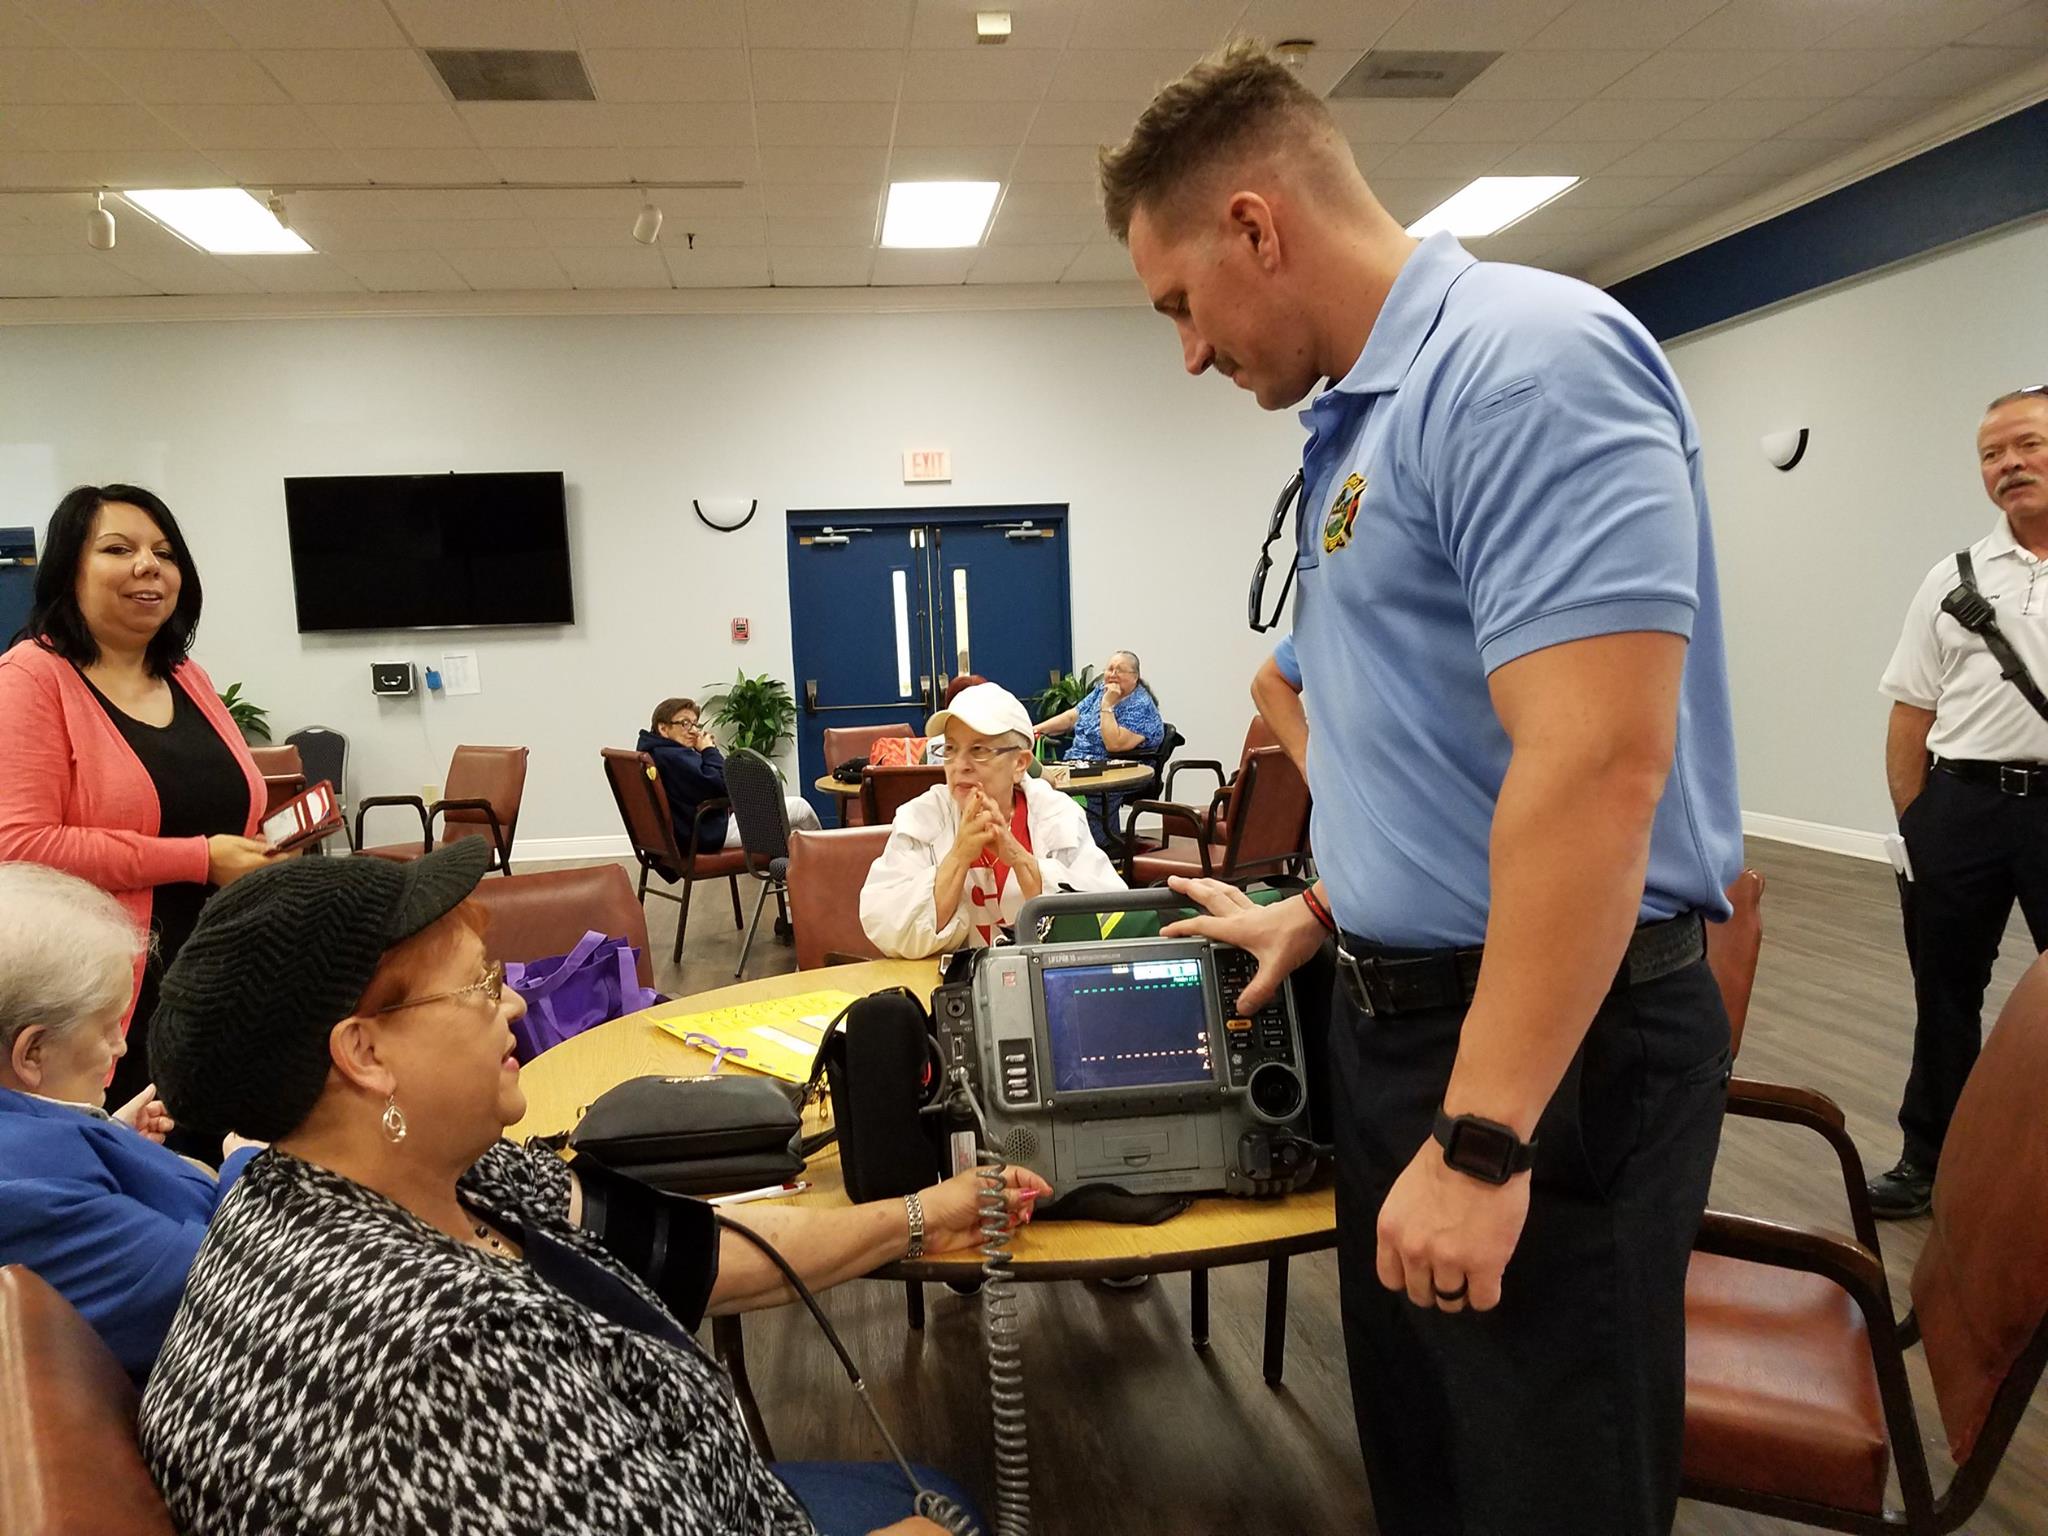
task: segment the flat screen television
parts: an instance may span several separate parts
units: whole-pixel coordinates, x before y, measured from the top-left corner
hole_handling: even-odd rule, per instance
[[[563,474],[557,472],[288,477],[284,487],[298,627],[301,633],[366,630],[521,625],[566,625],[574,622]]]

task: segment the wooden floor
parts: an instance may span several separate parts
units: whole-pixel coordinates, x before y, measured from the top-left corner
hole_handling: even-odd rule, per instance
[[[1260,1373],[1263,1266],[1218,1272],[1212,1279],[1212,1340],[1204,1354],[1189,1347],[1185,1277],[1164,1277],[1136,1293],[1063,1282],[1022,1287],[1034,1476],[1034,1527],[1041,1535],[1220,1536],[1376,1532],[1353,1431],[1332,1255],[1295,1260],[1285,1386],[1269,1390]],[[1897,1153],[1896,1105],[1909,1054],[1911,1007],[1895,891],[1887,867],[1759,841],[1750,856],[1767,877],[1764,949],[1740,1068],[1747,1075],[1815,1086],[1841,1102],[1870,1171],[1886,1169]],[[990,1488],[978,1302],[932,1286],[924,1334],[906,1329],[902,1286],[855,1281],[824,1298],[883,1413],[913,1459],[948,1470],[977,1492]],[[788,1459],[876,1458],[885,1451],[810,1318],[793,1309],[748,1319],[751,1374],[777,1454]],[[1823,1144],[1803,1132],[1731,1120],[1713,1188],[1715,1207],[1846,1231],[1839,1179]],[[2040,1391],[1978,1516],[1966,1527],[1975,1536],[2038,1536],[2048,1529],[2048,1390]],[[740,945],[724,890],[702,889],[693,908],[690,954],[679,971],[666,963],[675,907],[650,901],[658,987],[679,995],[729,983]],[[1795,1532],[1789,1523],[1688,1502],[1676,1525],[1687,1536]],[[1926,1224],[1884,1225],[1885,1256],[1895,1295],[1903,1297]],[[1913,1383],[1938,1487],[1949,1471],[1942,1432],[1916,1351]],[[1988,1018],[2032,957],[2023,930],[2015,922],[1994,978]],[[791,949],[766,936],[755,943],[749,976],[794,969]]]

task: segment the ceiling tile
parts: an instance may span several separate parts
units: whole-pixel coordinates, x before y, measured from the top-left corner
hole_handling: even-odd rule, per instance
[[[541,245],[552,248],[602,248],[617,242],[623,230],[629,234],[636,209],[630,207],[621,210],[617,216],[606,219],[576,218],[538,218],[530,221]],[[661,240],[682,238],[665,217]]]
[[[1042,183],[1021,182],[1010,185],[1003,199],[1003,210],[1020,215],[1082,215],[1097,219],[1101,217],[1098,191],[1093,183]]]
[[[1728,209],[1771,187],[1777,178],[1764,175],[1708,175],[1693,178],[1656,200],[1653,206],[1680,207],[1707,211]]]
[[[498,147],[484,151],[503,179],[518,182],[617,182],[629,179],[624,151],[610,148],[576,147]]]
[[[335,258],[336,263],[352,274],[371,292],[391,292],[467,291],[468,285],[460,274],[439,255],[431,252],[391,252],[387,253],[365,253]]]
[[[896,101],[907,56],[903,52],[754,49],[750,53],[755,101]]]
[[[218,185],[226,178],[210,158],[194,152],[112,150],[55,154],[51,157],[61,169],[60,183],[140,188]]]
[[[280,80],[291,96],[299,102],[348,105],[445,101],[442,89],[417,52],[406,49],[269,50],[258,55],[261,63]]]
[[[239,52],[194,50],[100,50],[89,55],[98,66],[145,103],[237,104],[283,101],[286,95],[253,56]]]
[[[18,0],[24,10],[71,47],[82,49],[233,49],[237,43],[196,0]]]
[[[587,49],[739,49],[746,43],[743,0],[581,0],[567,0],[580,46]]]
[[[742,218],[707,218],[690,215],[679,215],[665,222],[660,241],[663,249],[672,244],[687,247],[690,243],[685,237],[693,234],[697,251],[763,247],[766,242],[766,221],[764,217]],[[549,243],[568,246],[602,244],[594,240],[556,239]]]
[[[1817,140],[1771,139],[1750,147],[1725,161],[1716,169],[1721,175],[1769,175],[1783,178],[1802,172],[1855,147],[1852,143]]]
[[[584,190],[516,190],[511,197],[520,214],[538,220],[586,220],[631,223],[641,204],[641,195],[630,189],[592,189]],[[661,203],[668,218],[704,217],[759,217],[762,211],[760,188],[752,186],[729,190],[663,190]]]
[[[767,147],[760,151],[762,181],[768,185],[845,185],[869,187],[881,181],[888,162],[888,150],[870,146],[808,147]]]
[[[1829,49],[1810,50],[1795,62],[1767,72],[1739,87],[1732,94],[1740,98],[1827,98],[1848,96],[1893,74],[1928,55],[1923,49]]]
[[[46,224],[25,223],[0,224],[0,254],[17,255],[72,255],[86,249],[76,223]],[[130,242],[124,240],[120,248],[125,256]],[[121,265],[128,266],[125,258]]]
[[[871,49],[904,47],[909,40],[913,0],[746,0],[746,32],[753,48]]]
[[[1341,132],[1351,143],[1378,146],[1408,142],[1447,109],[1446,102],[1389,100],[1385,101],[1351,101],[1331,103],[1332,115]]]
[[[809,286],[852,287],[865,286],[873,263],[874,251],[865,249],[812,248],[770,249],[771,279],[776,286]]]
[[[354,276],[329,258],[315,252],[285,255],[223,256],[214,259],[252,281],[260,291],[275,293],[334,293],[362,291],[362,285]]]
[[[0,49],[45,50],[59,49],[63,46],[61,38],[10,3],[0,3]]]
[[[382,183],[483,181],[497,179],[496,167],[483,151],[472,148],[411,149],[403,148],[366,148],[347,151],[363,176],[374,182]]]
[[[528,49],[574,49],[578,43],[566,9],[555,0],[384,0],[417,46],[424,48]]]
[[[729,102],[677,103],[619,105],[609,108],[614,141],[622,146],[701,147],[751,147],[757,142],[753,112],[746,104]]]
[[[206,0],[208,10],[242,47],[253,49],[398,48],[408,47],[408,39],[381,3],[352,3],[282,4],[277,0]]]
[[[1603,174],[1589,178],[1569,192],[1575,207],[1584,208],[1600,207],[1618,209],[1630,209],[1645,206],[1682,183],[1687,178],[1675,175],[1626,177]]]
[[[558,249],[554,253],[573,286],[578,289],[666,289],[673,286],[661,253],[637,244],[622,230],[619,246],[587,249]]]
[[[1821,139],[1869,141],[1927,112],[1930,104],[1914,98],[1857,97],[1837,102],[1783,130],[1777,137],[1788,139]]]
[[[500,219],[466,220],[454,219],[311,221],[295,217],[295,226],[318,249],[331,253],[434,250],[450,251],[535,249],[548,244],[533,221]],[[619,226],[615,220],[604,233],[615,236]],[[603,243],[594,239],[579,243]]]
[[[962,147],[1014,147],[1022,141],[1035,113],[1035,103],[1003,101],[919,102],[907,100],[897,108],[893,141],[897,146]]]
[[[1200,50],[1102,50],[1087,52],[1069,52],[1062,56],[1046,93],[1049,101],[1106,101],[1133,103],[1132,120],[1161,86],[1179,77],[1200,58]]]
[[[0,187],[45,186],[60,185],[69,180],[58,155],[50,152],[0,154]],[[10,204],[16,200],[6,199]]]
[[[1103,218],[1099,213],[1085,214],[1038,215],[1014,212],[1005,201],[999,208],[986,241],[992,245],[1051,246],[1078,246],[1105,238],[1107,233]]]
[[[1700,110],[1701,103],[1689,101],[1639,101],[1603,98],[1581,104],[1541,135],[1555,140],[1644,140],[1666,132]]]
[[[1708,105],[1663,135],[1668,140],[1718,140],[1750,143],[1789,129],[1830,105],[1822,100],[1799,100],[1729,99]]]
[[[442,257],[472,289],[483,291],[562,290],[569,288],[568,278],[551,252],[543,249],[444,250]]]
[[[25,49],[0,51],[0,105],[43,103],[113,103],[129,100],[129,95],[105,73],[84,62],[80,55],[68,50]]]
[[[1063,282],[1137,282],[1128,252],[1122,246],[1113,244],[1085,246],[1062,275]]]
[[[1670,49],[1657,54],[1605,89],[1605,96],[1632,99],[1718,99],[1764,75],[1799,61],[1802,56],[1788,52],[1741,49],[1696,50]]]
[[[94,206],[93,196],[81,193],[42,193],[38,194],[16,194],[0,200],[0,218],[6,221],[66,225],[74,228]],[[16,185],[23,179],[15,178]]]
[[[1098,174],[1097,148],[1086,145],[1026,145],[1017,152],[1010,174],[1014,179],[1024,181],[1076,181],[1096,185]]]
[[[887,174],[888,181],[1003,181],[1010,173],[1014,154],[1012,150],[966,147],[948,148],[900,146],[890,153]]]
[[[1026,143],[1041,145],[1094,146],[1120,143],[1128,136],[1142,109],[1143,102],[1073,102],[1049,100],[1039,105],[1026,137]]]
[[[1585,234],[1612,223],[1620,211],[1611,207],[1579,206],[1573,200],[1576,189],[1570,189],[1560,197],[1510,226],[1517,234],[1528,236],[1540,235],[1551,239]]]
[[[275,186],[308,183],[353,183],[363,176],[353,156],[343,151],[331,149],[225,149],[208,151],[208,158],[234,182]]]
[[[764,209],[771,218],[788,217],[824,220],[851,220],[872,228],[877,227],[884,189],[878,181],[872,188],[848,185],[767,185],[760,188]],[[779,243],[771,228],[770,244]]]
[[[1472,177],[1486,173],[1516,145],[1505,143],[1428,143],[1414,142],[1394,149],[1378,164],[1377,174],[1393,179],[1445,176]]]
[[[1931,48],[1960,39],[2014,10],[2014,0],[1901,0],[1867,0],[1845,24],[1827,39],[1829,46],[1845,48]]]
[[[970,269],[967,282],[977,284],[1023,284],[1056,282],[1083,248],[1080,243],[1057,245],[1020,245],[994,246],[982,249]]]
[[[940,285],[958,285],[965,282],[969,270],[980,253],[979,248],[959,249],[884,249],[877,251],[869,282],[876,286]]]
[[[663,246],[662,254],[674,285],[680,288],[729,287],[760,287],[769,284],[768,252],[762,248],[690,249],[683,243]]]
[[[1947,47],[1865,89],[1861,94],[1876,97],[1943,99],[1959,96],[2028,68],[2039,62],[2048,50],[2025,52],[1996,48]]]
[[[1805,49],[1817,46],[1825,37],[1841,28],[1845,15],[1853,15],[1859,7],[1858,3],[1845,4],[1843,0],[1729,0],[1718,10],[1683,35],[1679,45],[1688,50],[1739,49]]]
[[[1488,237],[1474,237],[1463,242],[1480,259],[1526,266],[1538,266],[1559,244],[1559,238],[1526,231],[1523,224],[1519,223]]]
[[[767,221],[770,248],[843,247],[873,247],[878,237],[878,222],[875,218],[779,216],[771,215]]]
[[[57,104],[10,108],[6,114],[9,127],[35,148],[57,151],[112,149],[137,150],[186,149],[190,147],[176,130],[142,107],[108,104]]]
[[[117,265],[154,292],[169,294],[249,294],[260,291],[252,281],[208,254],[187,248],[172,251],[129,252],[124,249],[116,250]]]
[[[887,103],[776,102],[759,104],[751,113],[755,137],[746,141],[766,147],[822,145],[889,146],[897,110]]]
[[[323,127],[304,109],[291,105],[247,105],[235,106],[165,105],[156,109],[155,116],[203,151],[218,149],[303,149],[332,147],[333,141]]]
[[[1274,42],[1290,38],[1315,39],[1318,51],[1362,51],[1379,43],[1383,35],[1411,6],[1411,0],[1253,0],[1237,25],[1240,33]]]
[[[617,140],[609,106],[594,102],[493,102],[459,104],[456,109],[478,145],[487,149],[495,147],[570,148],[613,146]]]
[[[1183,47],[1204,51],[1217,47],[1225,40],[1245,8],[1243,0],[1113,0],[1088,6],[1077,21],[1069,41],[1069,50],[1148,47]]]
[[[1651,56],[1646,50],[1520,50],[1508,53],[1492,64],[1458,95],[1459,104],[1486,101],[1545,100],[1578,101],[1592,96],[1621,79]],[[1411,105],[1404,102],[1389,102],[1384,105]],[[1440,103],[1415,102],[1417,106]]]
[[[1497,174],[1533,175],[1538,174],[1564,174],[1590,176],[1604,169],[1632,148],[1627,142],[1604,141],[1596,143],[1576,142],[1538,143],[1522,146],[1503,158],[1492,170]]]
[[[608,102],[748,102],[752,91],[745,52],[737,49],[691,51],[648,49],[644,50],[594,50],[583,56],[598,99]]]
[[[517,219],[525,215],[519,199],[540,194],[521,194],[500,190],[449,191],[400,188],[301,193],[292,199],[296,214],[314,225],[327,220],[390,220]],[[628,219],[635,205],[626,194]]]
[[[1470,49],[1503,50],[1521,47],[1547,23],[1566,9],[1571,0],[1418,0],[1372,44],[1383,49]],[[1586,46],[1605,46],[1597,41]]]
[[[1607,169],[1610,174],[1625,176],[1698,176],[1710,171],[1747,147],[1750,141],[1656,140],[1637,147],[1611,164]]]
[[[48,255],[0,255],[0,297],[107,296],[142,294],[153,291],[151,287],[107,260]]]
[[[1003,48],[982,48],[968,53],[956,49],[918,50],[911,52],[902,85],[903,102],[1036,102],[1041,99],[1062,56],[1048,51],[1021,50],[1013,53]]]
[[[1531,46],[1539,48],[1664,48],[1719,9],[1726,0],[1657,0],[1647,4],[1640,0],[1578,0],[1532,38]]]
[[[915,48],[972,48],[982,46],[976,39],[975,16],[979,10],[1006,9],[1012,18],[1012,35],[1002,46],[1007,49],[1060,49],[1067,46],[1075,18],[1084,7],[1084,0],[1003,0],[999,6],[991,0],[918,0],[910,45]]]
[[[1516,142],[1532,138],[1572,109],[1566,101],[1494,101],[1471,103],[1454,102],[1420,129],[1414,137],[1414,143]]]
[[[689,148],[665,147],[658,148],[638,147],[623,151],[626,179],[655,182],[755,181],[759,174],[759,153],[750,146],[717,146]]]
[[[392,104],[366,106],[314,105],[306,108],[307,114],[337,147],[410,149],[473,148],[474,140],[451,106],[444,104]]]
[[[2030,0],[2012,13],[1968,35],[1963,41],[1972,46],[2048,49],[2048,0]]]

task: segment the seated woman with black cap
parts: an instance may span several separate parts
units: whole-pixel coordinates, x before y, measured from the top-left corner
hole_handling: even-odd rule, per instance
[[[863,1467],[767,1466],[748,1439],[726,1377],[690,1335],[703,1316],[785,1301],[785,1279],[752,1246],[717,1229],[710,1207],[501,1139],[525,1109],[509,1027],[525,1006],[485,955],[480,910],[466,902],[488,863],[483,843],[470,839],[407,865],[357,859],[305,860],[250,875],[215,897],[165,979],[154,1034],[160,1086],[171,1109],[269,1140],[213,1223],[141,1406],[141,1445],[178,1528],[188,1536],[353,1532],[660,1533],[940,1532],[912,1516],[910,1490]],[[977,1243],[976,1185],[966,1174],[907,1198],[832,1210],[747,1207],[735,1216],[776,1246],[816,1290],[918,1251],[943,1252]],[[1026,1221],[1042,1180],[1010,1170],[1012,1219]]]

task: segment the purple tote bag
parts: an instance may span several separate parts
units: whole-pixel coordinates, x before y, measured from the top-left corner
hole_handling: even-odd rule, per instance
[[[515,1055],[524,1064],[553,1046],[595,1026],[654,1005],[660,995],[638,982],[636,949],[624,939],[590,930],[568,954],[525,963],[506,963],[506,983],[527,1001],[527,1013],[514,1023]]]

